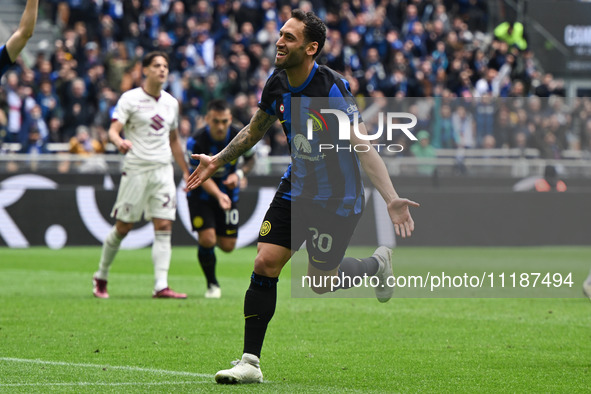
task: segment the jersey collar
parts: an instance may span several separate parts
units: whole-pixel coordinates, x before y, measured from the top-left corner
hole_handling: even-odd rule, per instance
[[[162,96],[162,94],[161,93],[158,97],[154,96],[147,92],[143,86],[141,86],[142,91],[147,95],[152,98],[156,101],[158,102],[159,100]]]
[[[313,68],[305,82],[300,85],[301,86],[293,87],[291,86],[288,81],[289,90],[293,93],[298,93],[305,89],[315,74],[315,73],[318,68],[318,63],[314,62]]]

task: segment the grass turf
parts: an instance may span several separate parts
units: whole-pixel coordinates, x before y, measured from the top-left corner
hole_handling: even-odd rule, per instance
[[[112,268],[109,284],[110,300],[93,299],[90,282],[101,249],[93,247],[52,250],[46,248],[0,249],[0,392],[224,392],[233,391],[284,392],[588,392],[591,385],[591,304],[584,298],[395,298],[385,305],[368,298],[313,299],[290,297],[289,264],[279,283],[278,307],[267,333],[262,360],[265,383],[252,386],[216,386],[212,378],[217,370],[230,367],[229,361],[241,355],[243,330],[242,304],[255,252],[254,248],[245,248],[226,255],[218,252],[218,274],[223,291],[222,300],[204,300],[204,279],[196,261],[196,248],[174,247],[170,279],[171,288],[190,294],[187,300],[151,300],[152,276],[150,249],[121,250]],[[395,253],[397,261],[416,262],[422,261],[475,262],[508,268],[513,264],[549,270],[567,261],[574,272],[575,286],[580,295],[580,280],[588,273],[591,248],[579,247],[552,248],[398,248]],[[361,256],[368,250],[356,249]]]

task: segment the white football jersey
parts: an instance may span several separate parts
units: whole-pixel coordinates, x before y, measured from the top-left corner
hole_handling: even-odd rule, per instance
[[[161,91],[160,97],[156,98],[148,94],[142,87],[127,91],[120,97],[113,114],[113,119],[124,124],[124,137],[132,143],[132,149],[126,153],[124,161],[124,168],[135,169],[158,166],[171,163],[172,159],[172,152],[170,146],[170,131],[178,128],[179,106],[177,100],[167,92]]]

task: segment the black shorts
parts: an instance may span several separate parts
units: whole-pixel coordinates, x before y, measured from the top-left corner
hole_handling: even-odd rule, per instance
[[[210,228],[215,228],[216,235],[225,237],[236,238],[238,234],[239,216],[236,202],[232,202],[232,208],[227,211],[221,209],[217,201],[204,200],[197,198],[188,198],[188,202],[192,226],[193,230],[198,232]]]
[[[362,213],[344,217],[311,204],[293,203],[276,194],[266,214],[259,233],[258,241],[282,246],[297,252],[305,240],[309,263],[318,269],[328,271],[337,267],[342,260]]]

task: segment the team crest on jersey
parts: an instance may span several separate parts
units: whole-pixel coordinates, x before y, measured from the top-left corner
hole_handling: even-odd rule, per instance
[[[263,222],[260,231],[260,235],[262,236],[266,236],[271,230],[271,223],[267,220]]]
[[[193,220],[193,224],[194,228],[199,228],[203,226],[204,222],[203,218],[200,216],[196,216]]]
[[[156,115],[150,119],[152,122],[150,126],[155,130],[157,131],[164,127],[164,120],[161,116],[157,115]]]
[[[285,109],[284,104],[281,104],[279,108],[280,112],[283,114]]]

